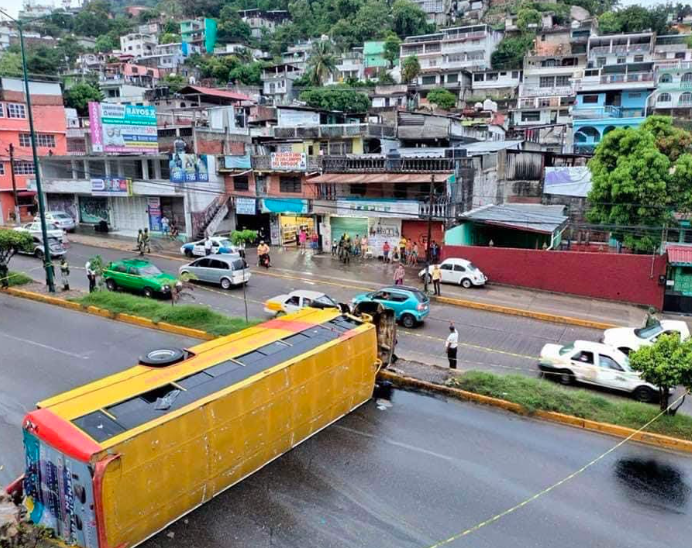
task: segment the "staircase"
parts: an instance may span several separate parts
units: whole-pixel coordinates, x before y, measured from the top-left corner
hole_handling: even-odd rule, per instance
[[[229,212],[229,208],[228,204],[230,200],[230,196],[221,196],[215,198],[202,212],[192,212],[192,220],[193,238],[196,240],[204,239],[208,234],[213,235],[219,226],[221,222]]]

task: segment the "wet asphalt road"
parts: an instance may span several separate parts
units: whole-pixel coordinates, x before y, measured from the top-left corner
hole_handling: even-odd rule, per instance
[[[148,548],[327,547],[427,548],[507,510],[565,478],[616,445],[617,439],[527,419],[484,407],[404,392],[394,392],[390,407],[381,409],[372,401],[196,511],[143,545]],[[608,547],[651,548],[688,546],[692,533],[692,458],[635,445],[626,445],[597,462],[584,472],[510,514],[446,545],[452,547],[497,548],[508,547],[563,548]],[[185,339],[0,295],[0,331],[4,350],[0,370],[0,456],[5,467],[0,473],[3,484],[21,472],[20,432],[21,416],[35,401],[131,365],[143,350],[164,344],[189,344]]]
[[[450,321],[455,324],[460,334],[459,360],[461,369],[480,369],[501,373],[518,373],[535,375],[537,358],[543,345],[547,343],[571,343],[576,339],[597,340],[601,333],[595,330],[549,323],[526,318],[504,315],[441,304],[433,304],[430,315],[423,325],[411,330],[400,329],[398,353],[405,358],[435,365],[447,365],[444,347]],[[268,273],[254,274],[247,287],[248,313],[251,318],[265,319],[269,317],[263,310],[266,299],[298,289],[308,289],[325,292],[341,302],[348,302],[357,294],[364,292],[359,282],[336,279],[327,283],[310,279],[310,272],[302,276],[272,268]],[[236,288],[226,291],[214,286],[198,286],[194,292],[195,303],[208,305],[223,313],[241,316],[245,313],[242,289]],[[82,267],[90,257],[99,254],[106,262],[129,256],[121,251],[71,244],[68,255],[72,270],[71,285],[85,290],[88,286],[84,271],[74,267]],[[27,271],[39,280],[43,277],[39,261],[30,257],[18,256],[12,259],[11,269]],[[157,265],[161,270],[176,274],[185,260],[164,259],[159,257],[150,257],[151,262]],[[320,264],[315,260],[314,274],[320,275]]]

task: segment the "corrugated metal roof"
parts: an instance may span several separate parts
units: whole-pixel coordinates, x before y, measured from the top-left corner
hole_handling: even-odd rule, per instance
[[[673,265],[686,266],[692,266],[692,246],[673,245],[669,245],[666,249],[668,256],[668,262]]]
[[[529,204],[502,204],[483,206],[464,214],[462,218],[484,223],[491,224],[528,231],[551,234],[569,219],[563,214],[564,206]]]
[[[443,172],[441,173],[409,173],[405,174],[387,173],[366,174],[360,173],[334,174],[324,174],[307,180],[312,183],[347,184],[364,184],[381,183],[390,184],[431,183],[433,174],[436,182],[445,182],[452,174],[452,172]]]
[[[184,94],[187,89],[191,89],[200,94],[235,100],[240,101],[248,101],[252,99],[248,96],[235,92],[220,90],[220,89],[198,86],[189,85],[184,88],[180,91]]]

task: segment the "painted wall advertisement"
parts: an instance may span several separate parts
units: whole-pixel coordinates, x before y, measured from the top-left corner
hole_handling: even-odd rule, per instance
[[[395,200],[390,201],[358,200],[337,200],[337,215],[344,216],[383,217],[401,217],[414,219],[418,218],[419,212],[419,204],[415,201]]]
[[[368,246],[372,248],[376,257],[382,255],[383,246],[385,242],[388,242],[391,248],[395,247],[401,239],[402,230],[402,223],[400,219],[382,218],[378,219],[370,219],[368,239]]]
[[[156,106],[140,106],[90,102],[89,109],[90,129],[93,152],[120,153],[158,154]]]
[[[209,182],[209,176],[208,159],[207,155],[201,155],[182,153],[177,152],[170,155],[169,165],[170,177],[171,182],[181,183],[184,182]]]
[[[93,196],[132,196],[132,180],[123,178],[110,178],[95,178],[91,179],[91,192]]]
[[[256,198],[235,197],[235,206],[236,214],[245,215],[256,215]]]
[[[79,208],[79,214],[80,222],[87,224],[97,224],[104,220],[109,221],[109,211],[107,197],[78,196]]]
[[[271,154],[271,168],[276,170],[293,171],[301,171],[303,172],[307,170],[307,157],[305,153],[289,152],[276,152]]]
[[[162,216],[161,202],[159,197],[147,197],[147,208],[149,219],[149,227],[151,231],[157,232],[161,232],[162,230],[161,220]]]

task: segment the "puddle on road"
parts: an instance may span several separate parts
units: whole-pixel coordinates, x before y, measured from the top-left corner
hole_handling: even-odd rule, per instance
[[[615,465],[615,475],[619,484],[630,499],[636,503],[657,508],[664,511],[685,514],[688,506],[692,489],[685,480],[685,474],[675,467],[653,459],[624,458],[617,461]]]

